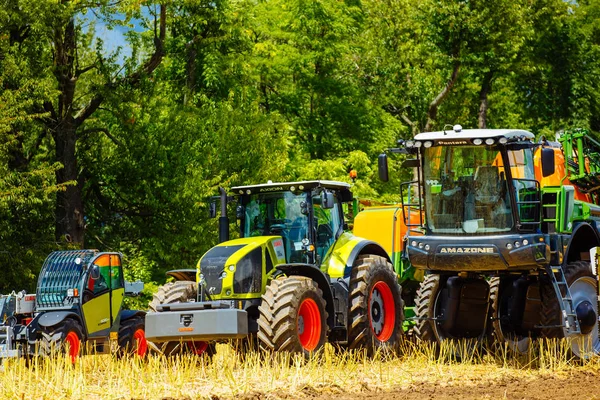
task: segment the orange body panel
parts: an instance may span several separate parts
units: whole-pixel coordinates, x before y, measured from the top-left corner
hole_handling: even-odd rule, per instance
[[[536,179],[540,182],[540,187],[553,187],[565,185],[572,185],[575,187],[574,196],[575,200],[578,200],[591,203],[593,202],[592,196],[580,191],[577,186],[573,185],[566,176],[567,174],[565,163],[565,159],[561,148],[553,148],[555,163],[555,171],[552,175],[545,177],[542,176],[541,160],[541,148],[539,148],[535,151],[534,158],[534,170]]]

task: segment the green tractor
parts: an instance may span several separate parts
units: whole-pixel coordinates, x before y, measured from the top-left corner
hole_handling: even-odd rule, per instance
[[[2,311],[5,317],[4,323],[0,326],[0,359],[36,356],[47,356],[65,352],[74,363],[85,348],[96,353],[110,353],[114,341],[120,354],[134,354],[144,356],[148,348],[144,332],[144,311],[122,309],[125,295],[137,295],[143,288],[143,282],[128,283],[124,281],[120,254],[101,252],[94,250],[53,251],[46,259],[41,270],[35,295],[22,293],[2,297]]]
[[[365,348],[370,352],[379,347],[395,347],[402,338],[403,306],[400,286],[387,252],[377,243],[354,236],[347,231],[342,205],[353,200],[349,184],[330,181],[303,181],[234,187],[230,196],[222,188],[220,199],[219,244],[204,254],[199,261],[196,270],[175,270],[167,273],[176,280],[161,287],[155,295],[146,318],[146,338],[169,354],[183,350],[198,353],[212,353],[216,342],[232,339],[244,339],[248,344],[257,340],[261,348],[270,351],[284,351],[309,355],[321,349],[327,341],[349,348]],[[227,203],[237,201],[237,216],[240,238],[229,240],[229,219],[227,215]],[[216,217],[216,203],[212,203],[211,214]]]

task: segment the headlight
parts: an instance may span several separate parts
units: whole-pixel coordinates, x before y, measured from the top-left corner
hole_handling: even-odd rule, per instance
[[[473,144],[477,145],[481,145],[483,142],[484,141],[480,138],[477,138],[473,140]]]
[[[495,141],[493,138],[488,138],[485,140],[485,144],[488,145],[493,145]]]

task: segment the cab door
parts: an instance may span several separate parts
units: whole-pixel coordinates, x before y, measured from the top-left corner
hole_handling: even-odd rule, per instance
[[[81,297],[82,301],[82,310],[85,323],[89,337],[97,337],[108,336],[110,329],[113,325],[120,309],[124,296],[124,289],[122,273],[121,260],[119,254],[104,254],[96,258],[87,273],[84,289]],[[91,275],[92,268],[98,268],[99,272],[99,278],[93,279]]]

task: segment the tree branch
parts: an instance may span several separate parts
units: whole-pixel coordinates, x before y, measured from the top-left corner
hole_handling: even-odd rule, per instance
[[[133,86],[137,85],[140,81],[142,76],[151,74],[160,64],[165,53],[164,47],[164,43],[166,36],[166,4],[160,4],[160,19],[158,36],[154,36],[154,52],[142,67],[130,75],[126,76],[115,82],[109,82],[104,85],[104,90],[109,91],[120,85],[126,84]],[[97,110],[105,98],[101,91],[79,112],[75,118],[75,123],[78,127]]]
[[[85,129],[78,134],[82,137],[89,134],[94,133],[101,132],[105,134],[112,142],[121,147],[124,147],[122,143],[117,139],[105,128],[97,127],[98,128],[93,128]]]
[[[457,80],[461,64],[459,60],[455,60],[452,74],[450,78],[443,89],[430,104],[427,115],[427,121],[423,132],[430,132],[437,117],[437,113],[439,106],[445,98],[449,93]]]

